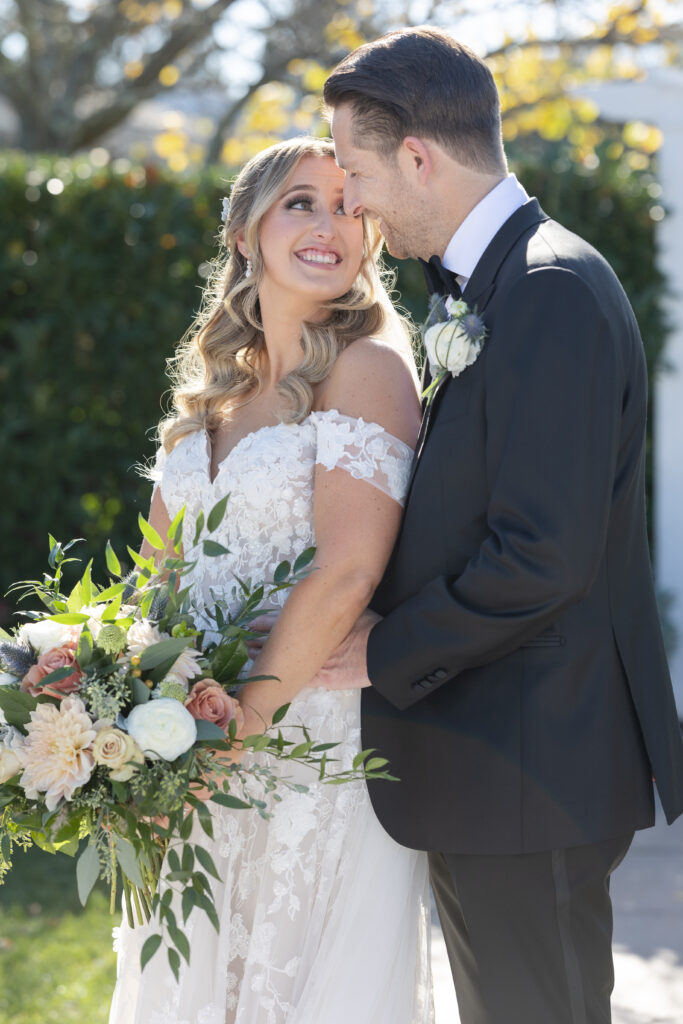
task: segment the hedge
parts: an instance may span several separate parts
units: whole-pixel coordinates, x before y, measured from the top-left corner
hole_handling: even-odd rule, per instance
[[[161,414],[165,363],[198,307],[206,261],[212,259],[227,171],[219,169],[193,180],[179,180],[157,170],[116,161],[102,168],[85,159],[28,158],[20,154],[0,154],[0,448],[2,491],[0,506],[0,596],[16,578],[35,577],[45,566],[48,530],[61,539],[84,537],[90,551],[100,556],[108,536],[119,551],[137,541],[136,514],[148,508],[149,486],[134,469],[153,455],[152,431]],[[538,195],[547,212],[594,243],[611,262],[628,291],[642,328],[651,374],[659,367],[665,335],[661,309],[663,282],[654,266],[652,177],[644,173],[619,176],[618,167],[605,160],[593,173],[580,173],[563,159],[532,164],[519,159],[515,166],[528,191]],[[420,320],[426,307],[420,266],[407,262],[398,266],[398,287],[402,303]],[[0,622],[11,614],[10,598],[0,608]],[[101,560],[94,571],[104,573]]]

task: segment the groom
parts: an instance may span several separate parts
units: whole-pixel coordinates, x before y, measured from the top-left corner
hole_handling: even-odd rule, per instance
[[[346,170],[345,211],[377,218],[393,256],[423,259],[430,291],[460,298],[483,319],[487,334],[477,360],[456,376],[444,375],[425,411],[401,533],[373,606],[378,615],[360,624],[319,679],[333,686],[357,685],[363,675],[363,743],[386,755],[401,783],[373,785],[371,792],[377,815],[389,834],[406,846],[430,851],[431,874],[464,1024],[607,1024],[612,984],[610,874],[628,850],[634,831],[653,825],[653,775],[669,822],[683,812],[683,750],[659,626],[646,542],[644,484],[647,381],[641,340],[629,302],[609,265],[586,242],[552,222],[506,168],[496,87],[486,64],[443,32],[422,28],[395,32],[355,50],[334,70],[325,87],[338,161]]]

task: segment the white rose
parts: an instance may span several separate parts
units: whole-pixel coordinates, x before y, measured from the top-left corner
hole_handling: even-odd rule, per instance
[[[16,729],[9,726],[0,746],[0,784],[4,783],[18,774],[22,768],[22,763],[20,755],[20,750],[23,740],[22,734]]]
[[[128,715],[126,726],[127,730],[144,753],[153,759],[161,758],[167,761],[173,761],[192,746],[198,736],[195,721],[189,711],[177,700],[170,698],[160,698],[137,706]]]
[[[47,619],[25,623],[19,628],[18,636],[22,641],[30,643],[34,650],[40,655],[56,647],[61,646],[63,642],[69,639],[70,627]]]
[[[482,342],[472,340],[463,329],[460,320],[456,319],[451,321],[436,323],[425,332],[424,341],[432,375],[435,376],[444,371],[450,372],[453,376],[457,376],[467,367],[475,362],[481,350]]]

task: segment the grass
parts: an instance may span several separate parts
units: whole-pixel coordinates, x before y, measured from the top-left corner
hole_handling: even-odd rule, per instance
[[[115,956],[112,950],[111,929],[119,920],[109,915],[108,896],[102,889],[94,891],[85,910],[81,907],[77,897],[74,862],[64,856],[52,856],[37,849],[24,854],[17,853],[14,867],[4,886],[0,887],[0,1024],[106,1024],[115,978]]]

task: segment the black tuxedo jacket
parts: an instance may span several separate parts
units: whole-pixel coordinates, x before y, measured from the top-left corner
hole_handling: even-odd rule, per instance
[[[390,835],[406,846],[466,853],[519,853],[581,844],[617,836],[653,824],[653,774],[669,821],[683,812],[683,748],[659,625],[646,539],[644,480],[647,383],[642,343],[629,302],[607,262],[585,242],[546,217],[534,199],[510,216],[488,247],[465,288],[464,299],[481,314],[489,332],[478,360],[458,377],[448,376],[437,390],[423,422],[401,533],[372,606],[384,617],[369,635],[368,670],[373,687],[363,691],[363,747],[376,747],[390,762],[399,782],[370,785],[375,812]]]

